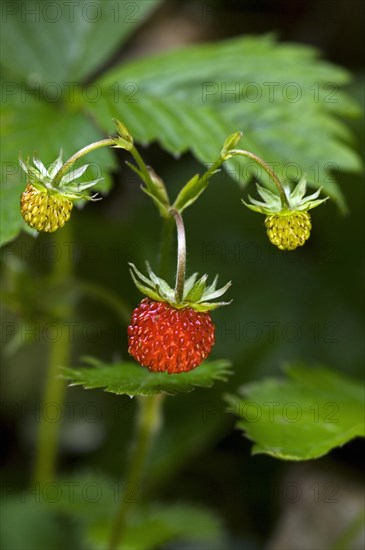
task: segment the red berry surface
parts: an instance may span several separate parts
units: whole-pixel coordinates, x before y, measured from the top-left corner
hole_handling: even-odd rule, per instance
[[[143,366],[152,371],[167,372],[171,374],[189,371],[200,365],[209,354],[214,344],[215,327],[213,323],[209,312],[199,312],[191,308],[177,309],[165,302],[157,302],[145,297],[133,312],[131,324],[128,328],[129,346],[128,352]]]

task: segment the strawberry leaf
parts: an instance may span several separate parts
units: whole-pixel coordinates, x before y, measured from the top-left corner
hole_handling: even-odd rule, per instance
[[[106,131],[110,132],[109,118],[116,117],[124,121],[137,141],[147,143],[157,140],[163,148],[175,155],[190,150],[198,160],[208,166],[218,158],[224,138],[233,131],[243,130],[242,145],[245,149],[253,151],[272,165],[281,180],[296,180],[305,172],[312,187],[321,188],[345,210],[344,197],[332,174],[335,170],[361,172],[361,160],[353,149],[351,133],[340,118],[358,116],[361,112],[351,99],[339,87],[348,83],[350,76],[345,70],[318,58],[318,54],[311,48],[301,45],[278,43],[273,36],[240,37],[218,43],[192,46],[143,58],[112,69],[97,82],[103,91],[100,101],[92,105],[92,113]],[[250,160],[234,157],[224,165],[230,175],[243,185],[247,185],[251,173],[257,177],[257,169]],[[193,202],[205,186],[204,180],[194,177],[179,195],[174,206],[181,210]],[[293,82],[300,96],[296,101],[287,97],[288,84]],[[252,83],[252,74],[257,98],[252,102],[248,83]],[[123,88],[125,82],[134,82],[134,94]],[[328,101],[328,83],[333,87],[334,101]],[[268,185],[273,185],[262,170],[258,176]],[[270,83],[278,83],[274,91]],[[224,90],[238,90],[228,94]]]
[[[42,2],[27,0],[26,4],[22,3],[5,13],[1,20],[2,28],[1,64],[5,67],[17,78],[36,79],[41,86],[50,83],[59,83],[70,91],[70,85],[82,82],[101,66],[120,45],[127,40],[130,36],[160,4],[162,0],[132,0],[119,0],[115,2],[111,0],[93,0],[92,5],[86,0],[70,3],[55,3],[53,10],[46,11],[47,6],[43,7]]]
[[[306,460],[321,457],[337,446],[341,446],[357,436],[365,436],[364,417],[364,393],[360,382],[322,367],[312,368],[302,365],[296,365],[286,369],[287,379],[268,379],[241,387],[239,396],[228,396],[229,410],[239,416],[238,427],[243,430],[248,438],[254,441],[253,454],[265,453],[277,458],[288,460]]]
[[[206,362],[190,372],[178,374],[158,373],[153,373],[133,362],[119,362],[111,365],[93,361],[93,366],[75,369],[63,368],[61,374],[73,385],[81,385],[86,389],[102,388],[106,391],[120,395],[127,395],[131,397],[138,395],[146,396],[157,394],[162,392],[171,395],[181,392],[189,392],[198,387],[212,387],[215,381],[226,381],[228,376],[231,372],[229,362],[225,360]]]

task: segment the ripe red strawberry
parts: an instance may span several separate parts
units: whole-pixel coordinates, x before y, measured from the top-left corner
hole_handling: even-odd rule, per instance
[[[153,371],[165,371],[169,373],[178,373],[191,370],[200,365],[209,354],[214,344],[215,327],[213,323],[209,312],[199,312],[191,308],[177,309],[164,302],[158,302],[145,297],[133,312],[131,324],[128,328],[129,344],[129,353],[142,365]]]
[[[155,372],[166,372],[170,374],[186,372],[196,368],[207,358],[215,342],[215,327],[211,319],[210,310],[226,304],[223,302],[208,302],[219,297],[230,287],[230,282],[222,288],[216,290],[217,277],[209,287],[206,286],[206,274],[197,281],[197,273],[185,281],[183,298],[179,302],[176,298],[175,291],[162,279],[156,276],[147,264],[150,278],[145,277],[134,265],[130,264],[132,277],[138,289],[147,295],[133,312],[131,324],[128,328],[129,352],[141,365]]]

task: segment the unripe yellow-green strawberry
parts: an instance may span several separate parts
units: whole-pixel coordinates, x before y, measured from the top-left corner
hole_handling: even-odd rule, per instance
[[[47,190],[41,191],[29,183],[21,196],[21,212],[22,216],[28,225],[38,231],[49,232],[54,232],[59,228],[63,227],[70,217],[73,204],[70,200],[55,192],[51,193]]]
[[[268,236],[272,244],[276,245],[281,250],[293,250],[303,245],[309,237],[311,228],[310,214],[306,212],[295,211],[295,212],[282,215],[275,215],[267,216],[265,220],[265,224]]]
[[[305,196],[306,188],[306,181],[303,177],[292,191],[284,190],[287,204],[283,204],[283,200],[281,196],[257,184],[257,190],[263,201],[258,201],[249,196],[250,203],[242,202],[249,208],[254,211],[261,213],[266,214],[265,224],[270,242],[276,246],[281,250],[294,250],[298,247],[303,245],[308,240],[312,226],[309,210],[325,202],[329,198],[318,199],[321,189],[309,196]]]
[[[69,171],[57,180],[57,175],[63,165],[61,155],[47,169],[39,159],[33,158],[34,167],[27,162],[19,161],[27,176],[28,183],[20,198],[20,208],[22,217],[28,225],[38,231],[47,232],[53,232],[63,227],[70,217],[73,206],[73,201],[79,199],[94,200],[95,196],[90,196],[85,190],[95,185],[100,179],[76,184],[75,180],[82,176],[88,167],[88,165]]]

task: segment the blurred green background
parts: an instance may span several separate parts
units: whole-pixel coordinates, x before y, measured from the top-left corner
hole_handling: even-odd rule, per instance
[[[346,509],[357,506],[361,489],[360,465],[364,442],[356,440],[318,460],[294,465],[264,456],[250,456],[251,443],[234,429],[234,418],[226,414],[222,395],[247,382],[280,373],[281,365],[300,359],[310,365],[321,364],[360,378],[363,372],[363,212],[364,196],[362,176],[339,172],[335,175],[348,203],[349,215],[343,216],[332,201],[313,212],[313,232],[304,248],[284,255],[268,243],[261,217],[242,207],[241,199],[246,193],[223,172],[215,176],[201,200],[185,213],[189,270],[220,275],[221,282],[232,280],[231,305],[214,313],[218,337],[211,358],[227,358],[233,362],[234,374],[226,384],[218,383],[212,388],[166,399],[164,425],[149,459],[145,490],[149,498],[175,502],[186,501],[206,506],[220,516],[226,532],[224,545],[168,543],[162,548],[329,548],[333,525],[346,529]],[[128,155],[120,151],[112,173],[113,187],[103,200],[73,213],[66,250],[76,277],[88,287],[89,292],[51,280],[60,249],[52,245],[53,236],[40,235],[35,239],[25,232],[2,249],[2,482],[4,486],[4,549],[84,547],[76,524],[61,514],[43,521],[42,510],[29,511],[30,494],[18,505],[12,502],[12,492],[25,491],[31,475],[50,345],[53,337],[52,324],[73,310],[68,325],[72,354],[70,365],[79,365],[81,356],[93,355],[103,360],[127,359],[126,326],[114,310],[102,301],[94,284],[120,297],[131,310],[141,299],[128,274],[127,261],[140,265],[148,258],[156,269],[161,225],[155,209],[124,162]],[[243,34],[277,32],[279,39],[320,47],[325,58],[352,71],[355,78],[346,91],[358,101],[363,99],[362,60],[358,46],[363,32],[363,4],[358,1],[257,1],[216,2],[170,1],[163,2],[121,49],[106,64],[183,44],[214,41]],[[61,425],[59,472],[64,478],[94,471],[118,480],[128,459],[128,450],[135,423],[135,403],[127,397],[69,387],[63,411],[50,412]],[[173,197],[186,180],[203,168],[188,152],[175,159],[156,144],[141,148],[144,158],[165,181]],[[356,140],[352,146],[361,153],[363,146],[363,119],[350,121]],[[355,536],[348,548],[361,548],[361,540]],[[248,192],[254,193],[254,181],[249,182]],[[29,143],[30,154],[37,145]]]

